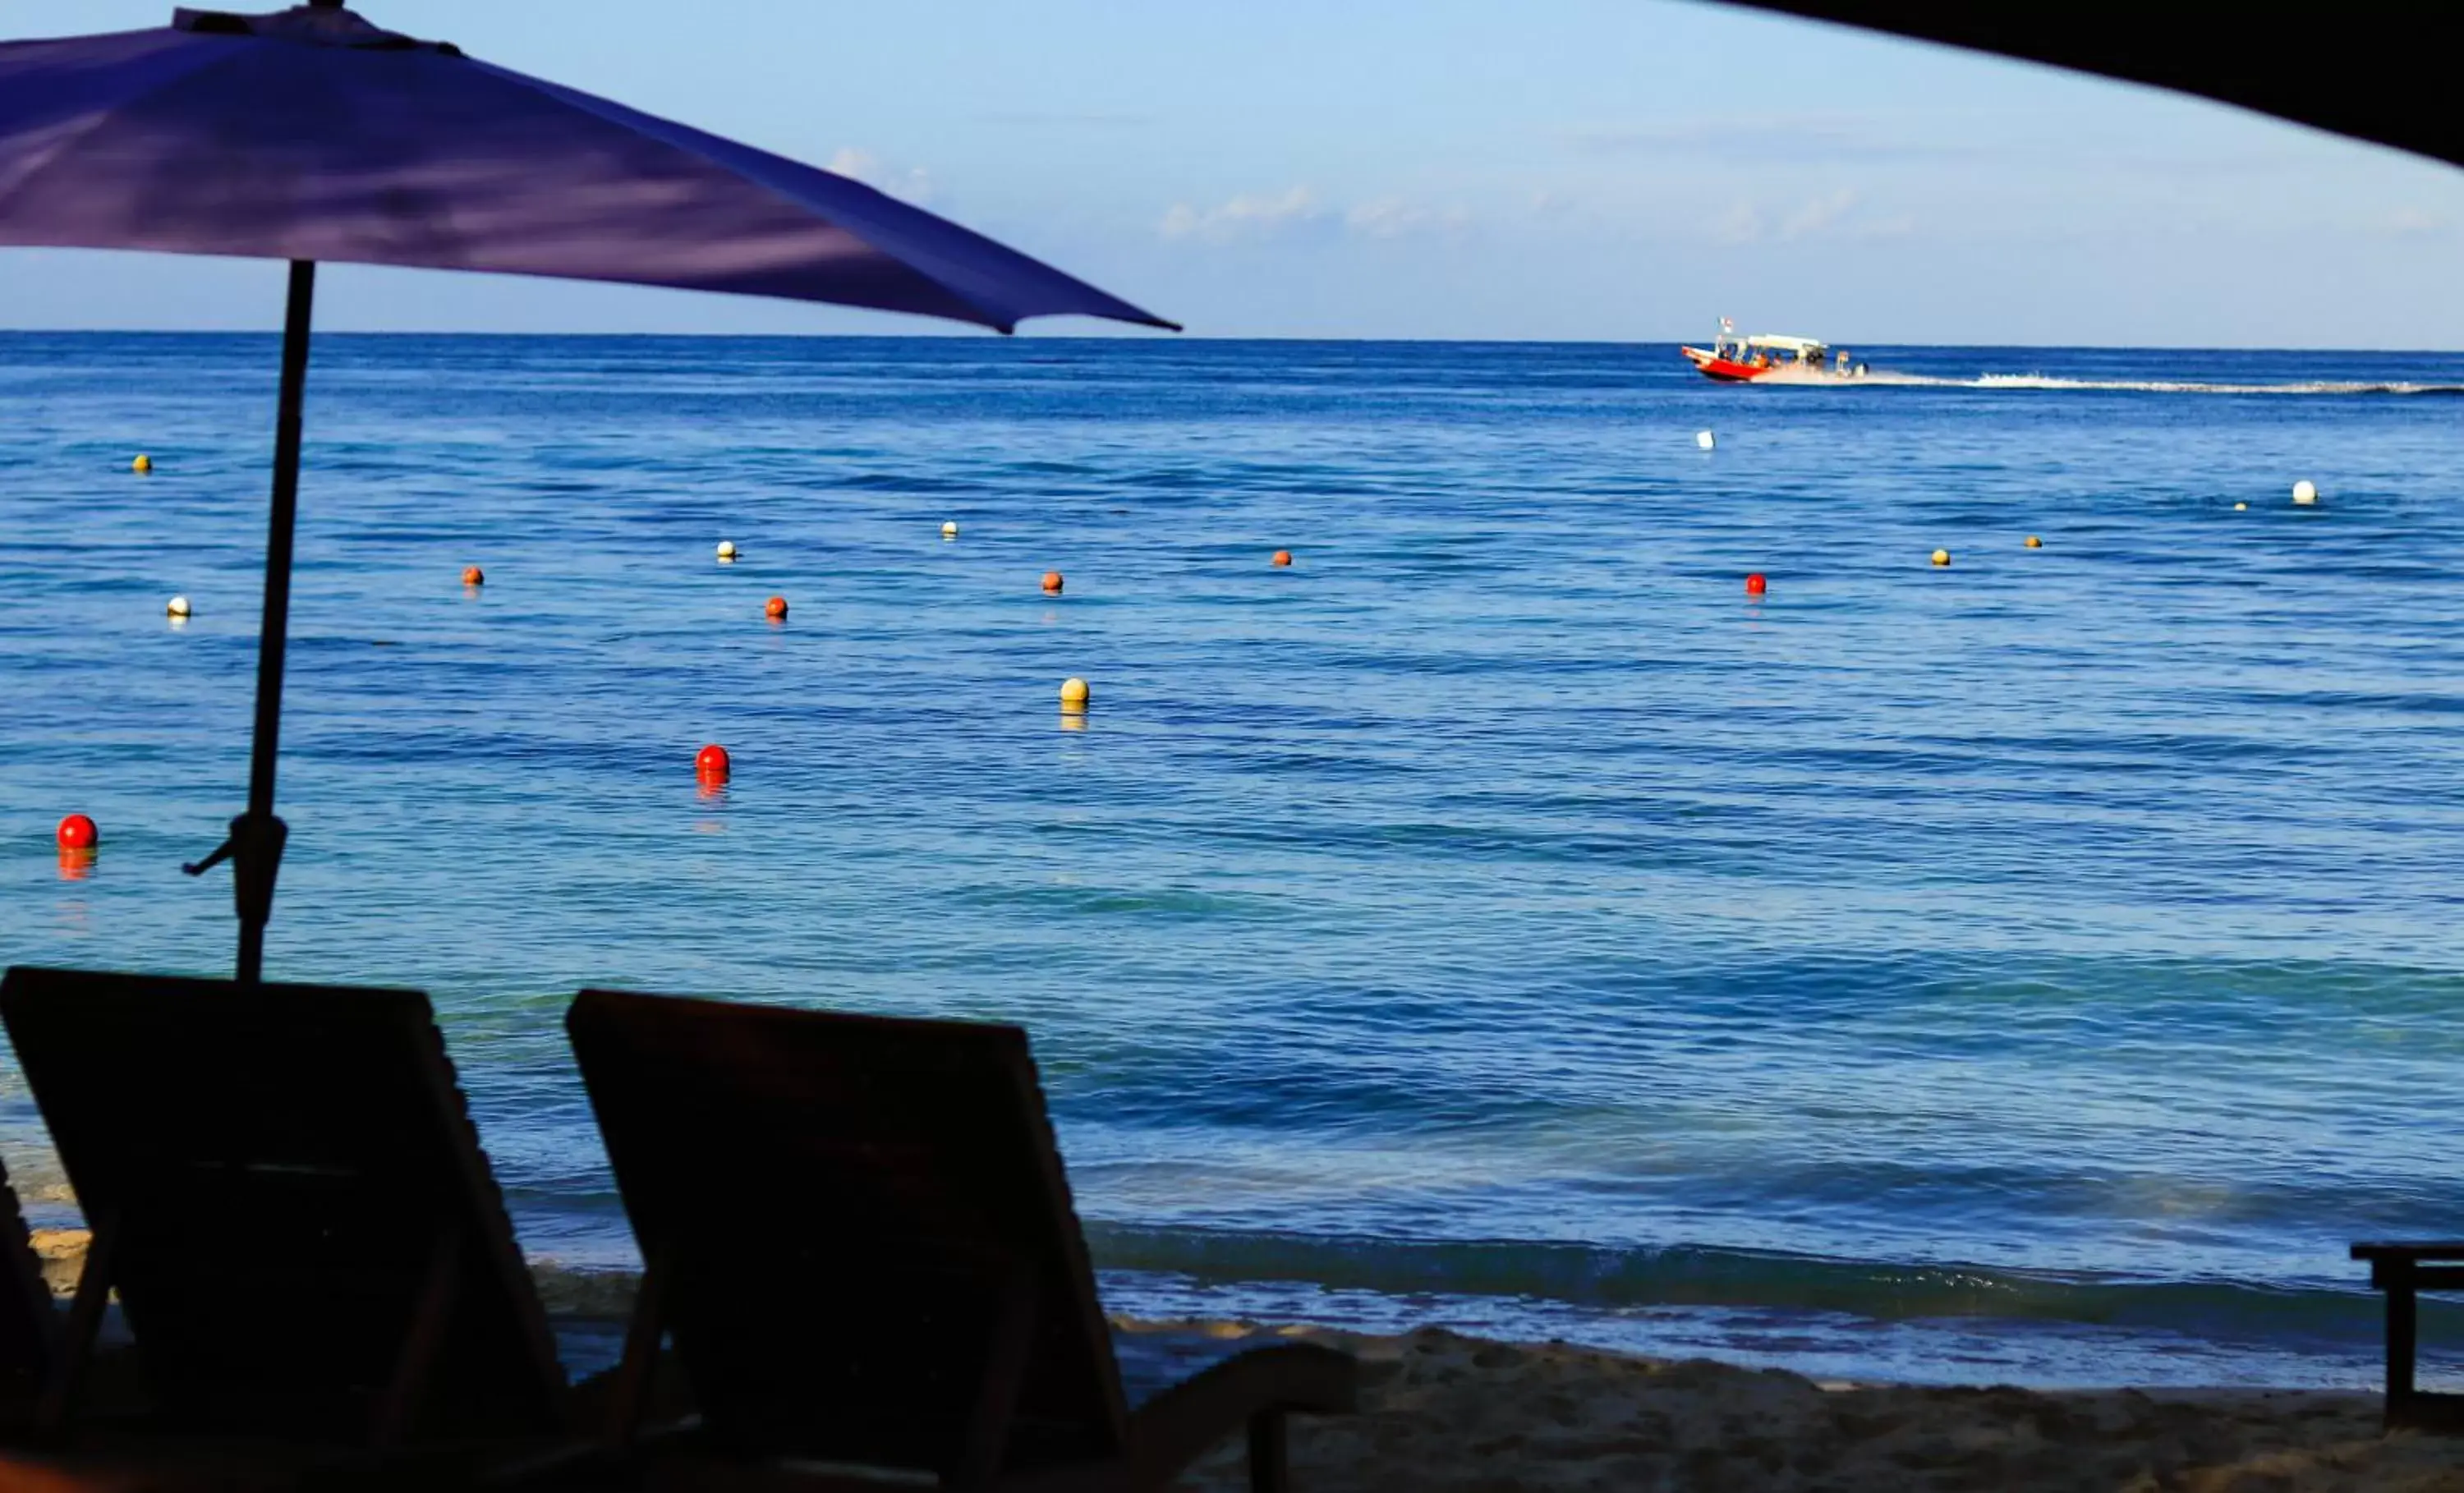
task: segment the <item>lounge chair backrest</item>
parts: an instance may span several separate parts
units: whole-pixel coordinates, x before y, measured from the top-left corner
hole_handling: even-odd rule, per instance
[[[694,1401],[715,1438],[748,1451],[945,1473],[980,1429],[985,1387],[1007,1364],[1017,1394],[991,1453],[1010,1472],[1114,1456],[1126,1442],[1127,1413],[1106,1325],[1023,1032],[1012,1026],[863,1017],[592,990],[578,996],[566,1020],[583,1077]]]
[[[31,1402],[54,1360],[56,1338],[56,1314],[29,1237],[18,1200],[4,1165],[0,1167],[0,1407]],[[0,1420],[6,1420],[6,1411],[0,1408]]]
[[[148,1392],[170,1426],[352,1442],[555,1432],[562,1428],[564,1385],[550,1335],[424,994],[413,991],[286,985],[18,968],[0,980],[0,1015],[89,1224],[98,1264],[119,1294]]]

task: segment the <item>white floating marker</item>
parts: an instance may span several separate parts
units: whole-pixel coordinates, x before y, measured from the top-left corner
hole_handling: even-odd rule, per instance
[[[1706,429],[1696,432],[1695,442],[1699,449],[1705,450],[1710,450],[1716,448],[1716,438],[1711,430]]]
[[[191,607],[188,599],[182,595],[175,595],[165,604],[165,616],[176,619],[185,619],[190,616]]]
[[[2292,498],[2295,505],[2307,506],[2315,505],[2318,499],[2318,493],[2314,483],[2307,479],[2302,479],[2296,482],[2292,489]]]
[[[720,562],[733,562],[737,557],[737,548],[733,541],[722,540],[715,546],[715,556]]]
[[[959,530],[958,526],[955,520],[945,521],[941,528],[941,535],[944,539],[954,539],[958,536]]]

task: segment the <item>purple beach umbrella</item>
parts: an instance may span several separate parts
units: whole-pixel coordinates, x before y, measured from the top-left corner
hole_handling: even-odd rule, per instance
[[[1169,322],[1000,244],[853,181],[373,26],[334,0],[262,16],[181,9],[164,29],[0,44],[0,244],[137,250],[290,260],[249,800],[225,844],[190,872],[230,857],[235,873],[240,978],[256,979],[286,828],[273,811],[314,265],[325,260],[600,280],[811,300],[940,317],[1008,332],[1028,316],[1078,314],[1178,330]]]

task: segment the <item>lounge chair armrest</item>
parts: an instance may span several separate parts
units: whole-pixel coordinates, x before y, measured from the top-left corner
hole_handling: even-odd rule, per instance
[[[1211,1447],[1244,1429],[1255,1415],[1267,1412],[1344,1414],[1357,1410],[1359,1365],[1353,1356],[1315,1344],[1287,1343],[1247,1351],[1221,1362],[1156,1395],[1133,1414],[1130,1426],[1132,1486],[1159,1486]]]
[[[2350,1244],[2349,1258],[2356,1261],[2400,1260],[2416,1262],[2427,1261],[2464,1261],[2464,1241],[2363,1241]]]

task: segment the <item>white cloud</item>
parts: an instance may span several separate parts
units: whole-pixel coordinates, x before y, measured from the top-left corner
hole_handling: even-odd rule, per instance
[[[1732,206],[1712,227],[1712,237],[1717,244],[1733,247],[1755,243],[1764,237],[1766,231],[1762,215],[1750,203],[1740,201]]]
[[[1175,205],[1161,217],[1156,230],[1165,239],[1217,244],[1271,239],[1300,232],[1339,232],[1355,238],[1384,239],[1459,231],[1470,223],[1469,211],[1458,206],[1440,208],[1418,204],[1397,196],[1365,199],[1341,209],[1325,203],[1308,186],[1295,186],[1280,193],[1238,195],[1216,207],[1200,209],[1185,204]]]
[[[1903,214],[1881,220],[1859,212],[1860,199],[1855,191],[1843,188],[1803,201],[1786,211],[1768,210],[1745,199],[1735,203],[1709,227],[1713,241],[1730,247],[1768,243],[1791,243],[1819,237],[1840,240],[1865,240],[1904,237],[1915,233],[1915,219]]]
[[[1858,201],[1854,191],[1843,188],[1823,197],[1807,201],[1792,212],[1781,224],[1777,237],[1783,242],[1795,240],[1820,233],[1837,226],[1852,212]]]
[[[1461,231],[1471,221],[1468,211],[1458,205],[1441,209],[1413,204],[1397,197],[1388,196],[1353,205],[1344,215],[1346,231],[1358,236],[1385,239],[1430,233],[1451,233]]]
[[[912,167],[902,171],[890,165],[871,151],[847,145],[836,151],[825,165],[829,171],[862,183],[893,197],[919,206],[929,202],[935,193],[929,172],[920,167]]]
[[[1157,230],[1167,239],[1221,243],[1245,238],[1264,238],[1322,220],[1326,216],[1309,188],[1297,185],[1278,196],[1241,194],[1215,208],[1199,209],[1181,203],[1168,209]]]
[[[2446,219],[2418,208],[2405,208],[2388,214],[2375,226],[2375,231],[2382,235],[2395,237],[2428,237],[2444,233],[2449,226]]]

